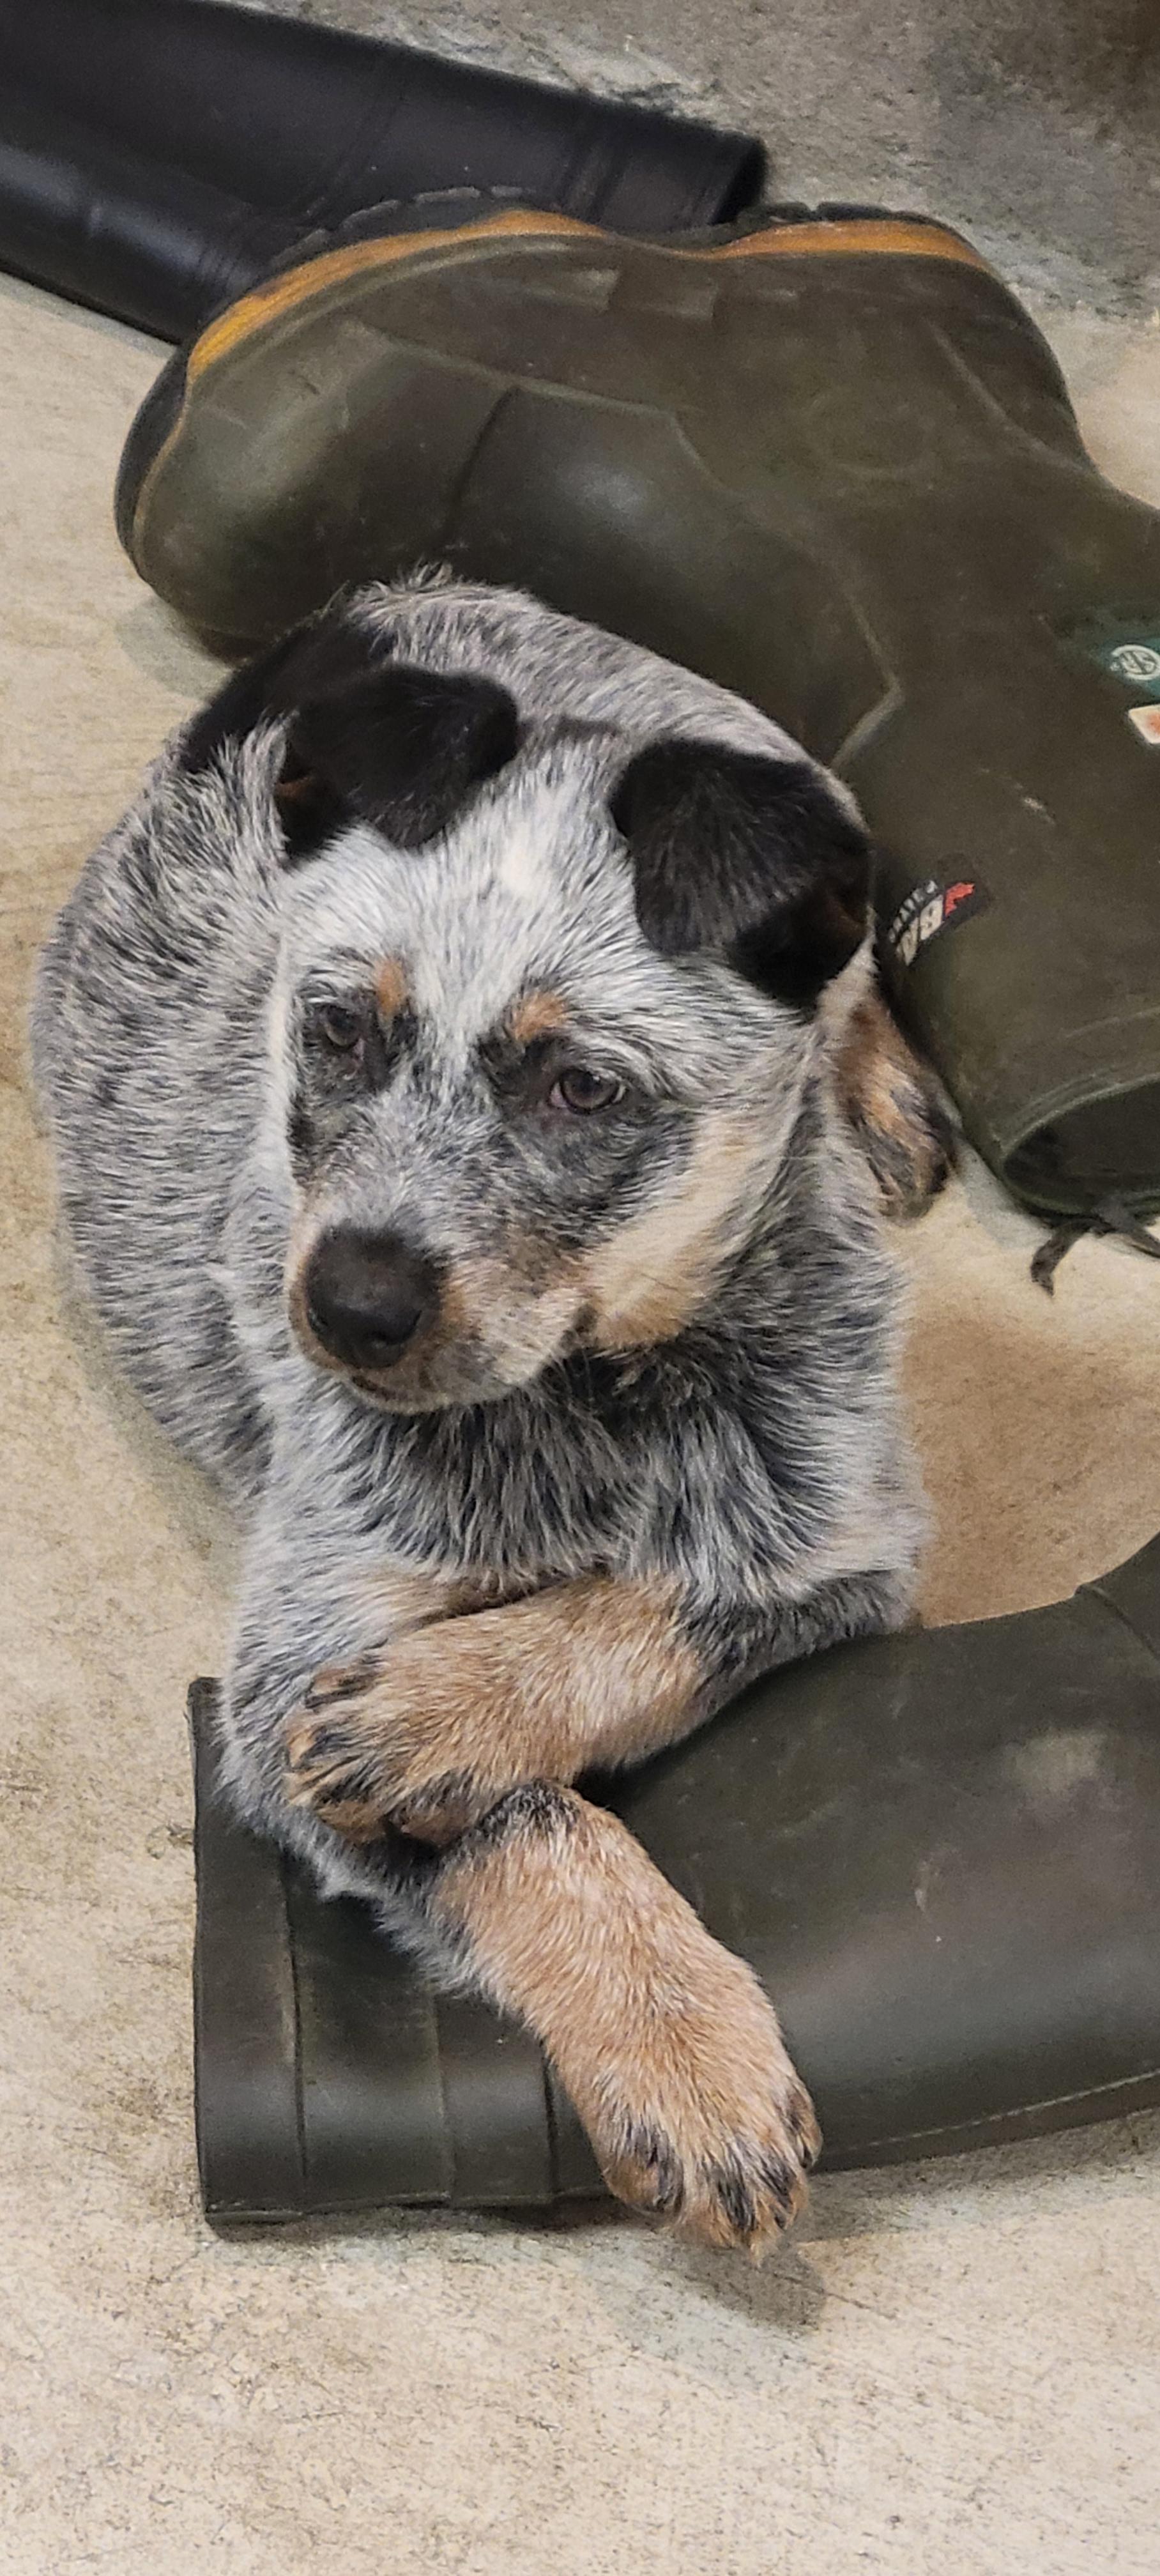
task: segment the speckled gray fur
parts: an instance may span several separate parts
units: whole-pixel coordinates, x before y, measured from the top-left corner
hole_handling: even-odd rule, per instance
[[[488,1572],[516,1591],[592,1570],[677,1578],[713,1705],[746,1674],[828,1641],[896,1624],[908,1611],[922,1516],[894,1384],[895,1290],[871,1181],[831,1099],[829,1069],[845,1010],[865,985],[862,951],[808,1017],[769,1000],[715,956],[661,957],[642,936],[608,800],[630,757],[661,736],[687,735],[782,759],[802,756],[766,718],[718,688],[518,597],[436,580],[361,593],[345,614],[412,666],[483,674],[512,692],[522,725],[519,755],[422,851],[401,851],[358,823],[303,867],[288,870],[274,795],[286,726],[267,720],[189,775],[179,735],[152,769],[136,805],[90,861],[43,957],[33,1019],[37,1084],[52,1121],[63,1205],[81,1272],[130,1376],[178,1442],[224,1483],[247,1527],[246,1564],[224,1709],[224,1773],[243,1814],[310,1858],[324,1887],[361,1889],[429,1953],[420,1890],[387,1842],[366,1858],[284,1799],[283,1729],[316,1671],[385,1645],[368,1575],[381,1566]],[[388,1410],[308,1357],[288,1324],[286,1289],[291,1232],[338,1221],[416,1225],[452,1264],[510,1243],[513,1214],[550,1235],[570,1190],[570,1246],[679,1186],[704,1119],[739,1112],[762,1138],[760,1184],[722,1215],[722,1257],[710,1296],[676,1337],[624,1354],[586,1348],[582,1323],[512,1279],[516,1318],[507,1341],[489,1309],[464,1380],[413,1413]],[[521,989],[556,985],[654,1106],[654,1143],[595,1178],[581,1151],[512,1163],[480,1081],[476,1046]],[[387,954],[404,956],[430,1043],[404,1084],[386,1085],[346,1126],[303,1211],[287,1136],[295,1086],[296,994],[312,975],[337,988]]]

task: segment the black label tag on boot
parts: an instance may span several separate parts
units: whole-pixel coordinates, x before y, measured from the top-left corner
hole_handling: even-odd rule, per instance
[[[891,955],[900,966],[910,967],[931,940],[990,906],[993,898],[977,874],[964,873],[942,883],[931,877],[911,890],[899,906],[883,934]]]

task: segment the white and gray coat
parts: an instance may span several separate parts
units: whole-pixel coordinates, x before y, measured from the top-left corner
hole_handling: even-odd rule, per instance
[[[635,1759],[701,1720],[748,1676],[811,1649],[897,1624],[909,1611],[922,1515],[895,1382],[896,1292],[873,1178],[840,1099],[839,1056],[870,979],[866,842],[850,799],[765,717],[710,683],[517,596],[436,578],[349,596],[226,686],[165,750],[129,814],[91,859],[44,952],[34,1010],[35,1078],[52,1125],[64,1213],[80,1270],[129,1375],[174,1437],[222,1483],[245,1524],[245,1563],[222,1719],[222,1776],[241,1814],[309,1859],[325,1888],[366,1893],[439,1974],[476,1984],[534,2023],[560,2062],[615,2187],[720,2239],[756,2242],[794,2206],[815,2133],[765,1999],[569,1783],[595,1763]],[[685,2009],[630,2034],[650,1940],[659,1995],[679,1950]],[[556,1985],[525,1956],[543,1919],[561,1927]],[[724,1962],[737,1977],[707,2019],[695,2005]]]

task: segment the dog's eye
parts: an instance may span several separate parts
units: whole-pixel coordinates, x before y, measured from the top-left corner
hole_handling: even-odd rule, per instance
[[[624,1098],[626,1085],[617,1078],[589,1068],[577,1066],[567,1069],[560,1074],[549,1096],[549,1106],[585,1114],[608,1109]]]
[[[309,1015],[309,1033],[333,1053],[351,1053],[357,1047],[364,1033],[363,1016],[353,1007],[328,1003],[316,1006]]]

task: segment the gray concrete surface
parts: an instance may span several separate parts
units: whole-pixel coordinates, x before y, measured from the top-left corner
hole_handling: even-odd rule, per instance
[[[408,41],[540,77],[709,117],[758,133],[768,147],[774,192],[782,197],[862,199],[917,208],[962,226],[1021,284],[1110,310],[1147,310],[1160,302],[1160,0],[844,0],[583,0],[575,12],[560,0],[415,0],[397,8],[378,0],[278,0],[282,14]]]
[[[138,334],[0,280],[0,839],[0,2189],[0,2571],[9,2576],[792,2576],[1157,2576],[1160,2559],[1160,2114],[956,2160],[818,2180],[804,2221],[764,2270],[676,2246],[623,2216],[550,2227],[401,2214],[342,2233],[219,2242],[198,2214],[193,2144],[189,1975],[193,1893],[184,1686],[223,1654],[232,1552],[220,1509],[117,1386],[61,1283],[48,1170],[23,1079],[25,1001],[33,954],[91,845],[124,805],[162,736],[209,687],[215,672],[135,577],[113,538],[109,499],[119,446],[162,353]],[[931,1619],[969,1617],[1050,1599],[1144,1542],[1160,1524],[1160,1286],[1155,1265],[1107,1240],[1078,1244],[1048,1301],[1027,1275],[1038,1232],[973,1163],[903,1245],[912,1281],[910,1402],[936,1517],[924,1601]],[[1050,325],[1099,460],[1159,501],[1160,333],[1077,312]]]

